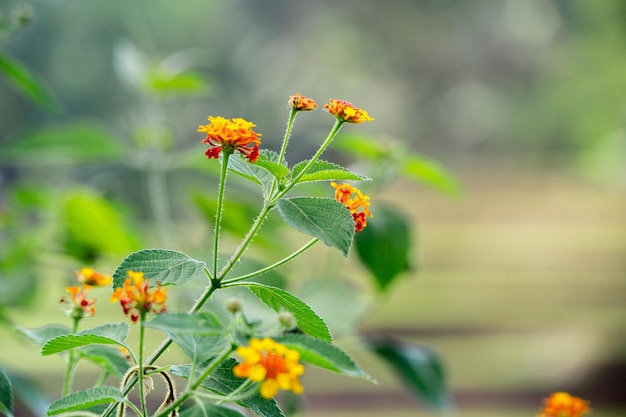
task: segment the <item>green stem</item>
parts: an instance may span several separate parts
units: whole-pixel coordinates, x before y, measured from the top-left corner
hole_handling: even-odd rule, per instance
[[[142,416],[147,416],[146,403],[145,398],[144,375],[144,366],[143,362],[145,334],[145,328],[144,324],[145,320],[146,312],[142,310],[140,314],[140,319],[139,326],[140,324],[139,345],[138,372],[139,386],[139,390],[141,405]]]
[[[261,275],[279,267],[295,258],[317,243],[320,239],[314,238],[308,242],[303,246],[299,249],[288,256],[266,267],[251,273],[237,277],[222,281],[222,287],[227,287],[229,284],[249,279],[259,275]]]
[[[68,353],[68,359],[62,392],[62,396],[65,396],[69,394],[71,390],[73,380],[74,370],[76,363],[76,357],[75,353],[72,348]],[[76,334],[78,330],[79,324],[82,317],[77,317],[73,315],[72,334]]]
[[[219,249],[219,241],[223,207],[223,200],[226,180],[228,163],[231,153],[223,151],[222,165],[221,169],[216,214],[216,215],[213,250],[213,277],[217,276]]]
[[[281,150],[279,156],[278,164],[282,164],[291,133],[297,112],[295,109],[291,109],[282,145]]]

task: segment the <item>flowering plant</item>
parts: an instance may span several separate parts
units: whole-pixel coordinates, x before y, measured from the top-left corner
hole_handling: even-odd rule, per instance
[[[209,145],[206,156],[221,163],[212,256],[209,262],[195,259],[181,252],[167,249],[143,249],[128,255],[110,276],[86,267],[74,274],[79,284],[67,288],[68,296],[60,300],[68,306],[73,328],[56,325],[20,331],[42,345],[41,355],[67,354],[67,368],[62,398],[49,405],[48,415],[80,412],[84,415],[123,415],[129,409],[139,416],[212,415],[244,416],[229,404],[236,404],[264,417],[283,416],[274,397],[282,390],[300,394],[304,390],[299,377],[305,373],[305,364],[315,365],[340,374],[374,380],[336,345],[326,323],[308,305],[286,290],[263,283],[263,275],[291,261],[320,241],[347,256],[356,234],[364,230],[372,214],[368,197],[355,187],[342,181],[359,181],[368,179],[339,165],[322,160],[321,156],[345,123],[361,123],[373,120],[366,111],[342,100],[331,100],[324,107],[335,120],[329,134],[311,158],[289,166],[286,160],[288,144],[297,113],[318,108],[313,99],[297,94],[289,98],[290,115],[280,153],[260,148],[262,135],[254,130],[257,125],[241,118],[209,117],[209,124],[198,126],[198,132],[206,134],[202,142]],[[261,187],[263,204],[246,235],[225,262],[220,262],[220,242],[227,175],[230,170]],[[311,240],[290,254],[247,274],[234,276],[233,270],[274,209],[290,227],[310,236]],[[227,303],[228,322],[205,308],[217,290],[244,286],[263,303],[278,313],[278,323],[269,330],[264,330],[246,315],[245,306],[235,299]],[[80,331],[81,320],[96,314],[96,298],[90,298],[91,287],[105,287],[112,283],[113,292],[109,300],[119,304],[130,322],[110,323]],[[120,387],[99,383],[85,390],[73,391],[72,383],[77,361],[84,358],[92,360],[110,374],[120,376]],[[167,286],[181,286],[200,274],[205,276],[203,292],[187,310],[171,312],[167,305]],[[296,186],[312,182],[329,182],[328,197],[287,196]],[[167,394],[159,407],[153,411],[146,399],[152,385],[150,377],[158,374],[166,382]],[[188,363],[164,365],[158,362],[171,345],[176,345],[187,355]],[[147,327],[162,332],[165,340],[149,355],[145,355],[145,331]],[[138,327],[138,347],[132,347],[127,337],[134,324]],[[174,375],[187,381],[185,387],[178,393],[174,385]],[[128,394],[137,387],[139,401],[131,401]]]

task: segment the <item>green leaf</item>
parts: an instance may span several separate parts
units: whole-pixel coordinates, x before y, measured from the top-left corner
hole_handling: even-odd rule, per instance
[[[360,377],[375,383],[375,379],[361,369],[347,353],[333,344],[320,339],[301,334],[285,334],[274,338],[278,342],[300,353],[301,361],[309,363],[331,371],[352,377]]]
[[[0,53],[0,73],[3,73],[10,85],[33,102],[44,109],[54,111],[59,110],[59,105],[39,78],[19,62]]]
[[[286,291],[279,288],[269,286],[257,283],[244,283],[245,286],[264,303],[275,311],[280,313],[284,311],[292,313],[297,323],[298,328],[305,333],[316,338],[332,343],[332,336],[324,320],[317,315],[309,306],[299,299]]]
[[[58,336],[47,341],[42,347],[41,354],[45,356],[56,353],[75,348],[95,344],[114,344],[126,347],[125,343],[129,330],[128,324],[123,322],[116,324],[107,324],[95,327],[76,334],[69,334]]]
[[[204,93],[209,90],[209,86],[204,75],[190,71],[179,74],[172,74],[161,71],[153,71],[148,74],[146,85],[149,91],[159,94],[167,95],[176,94],[192,95]]]
[[[16,330],[28,338],[35,343],[41,345],[53,338],[70,333],[71,329],[66,326],[58,324],[52,324],[41,327],[29,329],[30,328],[17,327]]]
[[[73,411],[81,410],[93,407],[99,405],[114,402],[126,402],[124,396],[117,388],[110,386],[98,386],[70,394],[52,403],[48,409],[47,415],[55,415]]]
[[[213,336],[225,334],[227,330],[224,326],[214,314],[207,312],[198,312],[194,313],[180,312],[171,312],[157,315],[150,321],[145,323],[146,327],[154,328],[162,331],[169,335],[174,334],[192,334],[200,336]]]
[[[280,180],[290,174],[289,168],[283,164],[278,163],[279,154],[269,150],[265,150],[260,152],[259,158],[257,160],[254,164],[263,168],[270,172],[273,176]]]
[[[158,282],[162,285],[179,285],[184,283],[191,279],[205,268],[206,264],[204,262],[196,260],[180,252],[163,249],[146,249],[132,253],[122,261],[113,274],[113,287],[116,288],[123,286],[129,270],[137,272],[143,272],[146,278],[150,279],[152,286]]]
[[[375,339],[371,338],[367,341],[373,351],[386,361],[402,380],[413,395],[426,404],[439,410],[447,410],[451,408],[452,403],[446,387],[446,382],[442,363],[439,357],[431,350],[423,347],[389,339]]]
[[[389,207],[381,206],[374,209],[375,217],[367,223],[367,227],[355,237],[355,248],[360,260],[373,276],[379,289],[383,291],[402,273],[410,270],[409,258],[410,254],[411,226],[406,216]]]
[[[380,161],[378,160],[389,158],[390,154],[390,148],[388,143],[385,143],[378,139],[373,137],[361,134],[342,134],[335,138],[331,146],[336,149],[343,151],[353,156],[357,156],[370,161]]]
[[[13,392],[11,382],[8,377],[4,370],[0,369],[0,412],[4,413],[8,417],[13,417]]]
[[[209,416],[214,417],[245,417],[247,416],[238,410],[232,408],[214,404],[208,403],[200,403],[181,411],[179,415],[181,417],[205,417]]]
[[[58,166],[101,163],[121,160],[124,155],[124,150],[117,139],[97,123],[85,121],[80,121],[59,126],[50,127],[38,130],[7,145],[3,150],[0,160],[28,166]]]
[[[234,376],[232,369],[237,363],[235,359],[229,358],[218,365],[208,378],[203,381],[201,385],[204,388],[221,395],[228,395],[237,389],[245,380]],[[284,415],[278,406],[274,399],[265,399],[258,394],[256,394],[237,402],[238,404],[249,409],[261,417],[284,417]],[[170,368],[173,374],[189,378],[192,368],[188,365],[180,365]],[[200,375],[201,370],[196,370],[196,377]]]
[[[279,168],[278,159],[278,154],[270,150],[262,149],[256,163],[249,162],[244,156],[237,153],[232,155],[229,159],[229,163],[228,168],[232,171],[243,177],[260,185],[266,192],[271,186],[275,177],[281,178],[285,169],[289,173],[288,167]]]
[[[316,160],[303,176],[299,179],[297,183],[311,182],[316,181],[328,181],[351,180],[368,180],[368,178],[358,175],[339,165],[321,160]],[[309,161],[303,161],[293,166],[292,177],[296,178]]]
[[[413,178],[449,195],[454,196],[458,196],[461,192],[461,188],[454,176],[437,163],[424,157],[412,154],[404,158],[401,164],[401,169],[409,178]]]
[[[81,358],[88,360],[115,376],[121,378],[128,371],[129,365],[126,359],[122,355],[120,349],[109,346],[99,345],[88,345],[77,350]]]
[[[201,363],[213,357],[225,349],[229,342],[227,337],[228,331],[218,319],[216,316],[208,312],[202,312],[191,314],[182,312],[161,314],[146,324],[149,327],[155,328],[160,330],[167,334],[183,351],[195,363]]]
[[[285,222],[295,229],[318,239],[328,246],[338,248],[346,257],[354,238],[354,221],[348,209],[342,204],[333,199],[312,197],[294,197],[296,198],[282,199],[278,200],[277,205],[278,211]]]

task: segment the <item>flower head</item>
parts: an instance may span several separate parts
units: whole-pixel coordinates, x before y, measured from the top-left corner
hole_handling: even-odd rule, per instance
[[[361,123],[374,120],[366,111],[355,106],[351,103],[343,100],[330,99],[328,103],[324,105],[324,108],[332,115],[342,122],[357,123]]]
[[[369,197],[364,195],[360,190],[346,183],[340,185],[334,182],[331,182],[331,186],[335,187],[335,199],[346,206],[352,215],[355,223],[355,231],[358,232],[362,231],[367,225],[367,217],[373,217],[369,209]]]
[[[283,345],[269,338],[260,339],[252,338],[248,347],[241,346],[237,348],[237,353],[243,358],[243,362],[233,367],[233,372],[236,377],[249,379],[256,382],[261,382],[260,393],[264,398],[269,399],[275,396],[279,389],[291,391],[296,394],[300,394],[303,390],[298,377],[304,373],[304,366],[299,363],[300,356],[297,351],[289,349]]]
[[[536,417],[581,417],[590,412],[590,409],[588,403],[582,399],[571,395],[565,392],[555,392],[548,398],[544,400],[545,404],[544,409]]]
[[[66,288],[66,292],[69,293],[69,299],[64,296],[60,300],[61,303],[69,304],[72,308],[71,313],[72,317],[79,319],[87,317],[92,317],[95,313],[95,309],[94,305],[96,300],[94,299],[90,300],[87,298],[88,286],[71,286]]]
[[[112,277],[98,272],[90,268],[85,267],[78,271],[74,271],[74,275],[78,282],[86,286],[106,286],[112,284]]]
[[[289,97],[289,106],[293,109],[297,111],[310,111],[314,110],[318,107],[316,102],[311,98],[306,97],[298,93],[295,95]]]
[[[208,158],[218,158],[220,151],[231,153],[236,149],[247,157],[250,162],[255,162],[259,155],[259,151],[258,147],[261,142],[259,138],[261,134],[255,132],[252,128],[257,125],[241,118],[226,119],[220,116],[216,117],[210,116],[207,119],[211,122],[207,125],[200,125],[197,132],[202,132],[207,134],[206,138],[201,142],[213,146],[205,152]]]
[[[149,289],[149,279],[145,278],[142,272],[127,271],[128,278],[125,281],[124,286],[116,288],[111,298],[111,302],[115,302],[119,301],[123,309],[124,313],[130,316],[132,322],[137,322],[141,314],[152,312],[158,314],[166,311],[165,303],[166,299],[166,289],[157,284],[157,288]]]

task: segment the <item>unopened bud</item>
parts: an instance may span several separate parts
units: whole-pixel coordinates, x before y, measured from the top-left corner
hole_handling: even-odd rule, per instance
[[[232,298],[227,300],[226,304],[226,308],[230,313],[235,314],[241,311],[243,306],[240,300],[235,298]]]
[[[296,324],[295,319],[292,313],[290,312],[281,312],[279,315],[278,319],[280,324],[287,329],[291,329],[295,327]]]

